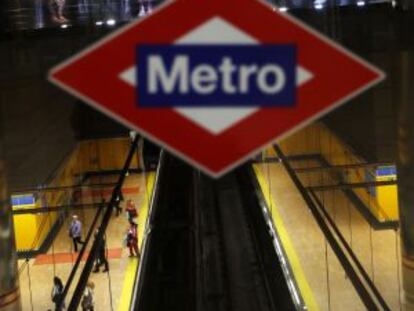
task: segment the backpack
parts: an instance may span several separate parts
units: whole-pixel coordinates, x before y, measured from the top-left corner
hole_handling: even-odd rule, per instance
[[[61,293],[57,293],[53,295],[52,300],[53,303],[58,303],[61,296],[62,296]]]
[[[88,288],[86,289],[87,293],[86,295],[86,292],[83,296],[82,302],[81,302],[83,310],[84,309],[88,309],[92,307],[93,307],[93,299],[91,290]]]
[[[58,286],[54,286],[52,297],[52,302],[55,303],[59,302],[59,301],[62,296],[63,290],[64,289]]]
[[[134,238],[132,232],[128,231],[127,235],[126,236],[126,244],[128,245],[132,242]]]
[[[128,208],[128,212],[131,218],[135,218],[139,215],[137,215],[137,210],[135,208],[131,209],[133,208],[129,209]]]

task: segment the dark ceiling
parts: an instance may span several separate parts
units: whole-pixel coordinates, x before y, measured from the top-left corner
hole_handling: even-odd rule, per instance
[[[103,26],[107,24],[122,24],[143,15],[164,0],[65,0],[64,15],[69,20],[64,23],[69,27],[76,25],[83,25],[94,24],[98,26]],[[5,26],[14,30],[51,28],[61,26],[50,16],[57,13],[57,8],[55,0],[2,0],[6,7],[8,22]],[[276,7],[283,8],[290,10],[302,10],[323,11],[334,7],[341,8],[355,8],[362,9],[380,4],[388,6],[396,6],[396,0],[267,0],[267,2]]]
[[[65,16],[71,21],[63,23],[52,22],[48,0],[25,0],[20,2],[10,0],[1,2],[0,58],[2,62],[0,69],[0,133],[3,137],[1,146],[8,160],[11,188],[18,188],[42,184],[79,139],[123,135],[127,135],[127,129],[112,121],[49,84],[45,79],[47,71],[54,65],[100,38],[128,20],[137,16],[141,9],[136,2],[123,1],[79,0],[66,0]],[[313,1],[276,1],[278,5],[291,5],[288,11],[383,69],[389,75],[385,82],[353,100],[346,105],[324,118],[325,122],[369,160],[394,161],[396,156],[396,137],[401,77],[402,56],[413,57],[414,37],[412,33],[414,22],[412,11],[402,10],[402,3],[381,2],[373,4],[368,0],[362,7],[354,1],[347,1],[347,5],[332,6],[333,1],[326,1],[323,9],[315,9]],[[338,67],[338,83],[341,83],[340,71]],[[106,23],[111,19],[115,20],[115,25]],[[337,0],[336,4],[345,3]],[[304,2],[308,5],[297,5]]]

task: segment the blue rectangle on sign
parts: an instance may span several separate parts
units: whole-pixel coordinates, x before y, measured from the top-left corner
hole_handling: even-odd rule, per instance
[[[34,196],[31,194],[27,194],[29,195],[22,195],[12,196],[11,198],[12,204],[13,206],[28,205],[33,205],[35,202]]]
[[[377,168],[376,172],[376,176],[382,177],[385,176],[392,176],[397,174],[396,167],[394,166],[385,166]]]
[[[137,47],[137,77],[138,106],[145,107],[229,107],[235,106],[274,107],[291,107],[295,105],[296,99],[296,70],[297,64],[296,47],[292,45],[142,45]]]

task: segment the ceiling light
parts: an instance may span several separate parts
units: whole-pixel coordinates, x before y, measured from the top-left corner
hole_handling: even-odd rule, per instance
[[[108,19],[106,22],[107,25],[110,26],[114,26],[116,23],[117,22],[113,19]]]

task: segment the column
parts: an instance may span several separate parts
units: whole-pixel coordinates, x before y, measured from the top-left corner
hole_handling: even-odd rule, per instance
[[[414,311],[414,92],[413,88],[414,70],[414,52],[404,51],[398,61],[398,77],[396,77],[397,93],[397,97],[398,101],[401,106],[398,129],[398,186],[399,204],[400,226],[402,257],[402,270],[403,288],[404,294],[403,298],[404,308],[407,311]]]
[[[6,178],[6,167],[3,155],[4,155],[3,150],[1,132],[0,133],[0,311],[17,311],[21,310],[19,285],[18,284],[18,276],[17,255],[15,245],[15,238],[13,226],[13,222]]]

